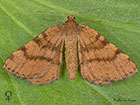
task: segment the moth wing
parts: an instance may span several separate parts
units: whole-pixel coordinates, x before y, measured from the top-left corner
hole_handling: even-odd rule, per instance
[[[132,60],[125,54],[111,43],[98,33],[92,29],[86,26],[82,25],[81,24],[81,28],[82,28],[80,33],[78,36],[78,51],[82,77],[87,80],[96,84],[105,85],[111,84],[112,82],[124,79],[136,74],[137,70],[136,66]]]
[[[30,81],[31,83],[36,84],[40,84],[49,83],[59,78],[60,67],[61,67],[63,41],[63,37],[61,34],[61,28],[64,26],[60,25],[58,25],[51,28],[50,28],[38,36],[22,47],[16,51],[10,56],[8,58],[5,62],[4,67],[5,70],[21,78],[24,78]]]

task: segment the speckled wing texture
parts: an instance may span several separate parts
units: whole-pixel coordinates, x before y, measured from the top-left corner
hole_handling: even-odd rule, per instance
[[[27,79],[28,80],[32,83],[35,84],[44,84],[49,83],[59,78],[59,74],[61,66],[63,41],[63,36],[62,36],[60,31],[62,27],[62,25],[57,25],[49,29],[38,36],[22,47],[13,53],[6,61],[4,65],[4,69],[9,72],[16,75],[16,76]]]
[[[98,33],[92,29],[86,26],[82,25],[81,24],[81,28],[82,28],[80,33],[78,36],[78,49],[79,61],[81,69],[81,74],[83,78],[93,83],[101,85],[108,85],[112,83],[113,82],[121,80],[129,77],[135,74],[136,74],[137,70],[136,66],[132,60],[125,54],[111,43]]]

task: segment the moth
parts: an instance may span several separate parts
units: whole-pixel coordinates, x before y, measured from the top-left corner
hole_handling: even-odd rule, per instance
[[[97,32],[94,30],[86,26],[78,24],[75,19],[75,15],[70,15],[65,23],[61,25],[57,25],[48,29],[36,37],[28,43],[16,51],[10,56],[8,58],[5,62],[4,65],[4,69],[9,72],[21,78],[28,79],[31,83],[36,84],[47,84],[52,82],[55,80],[59,79],[60,75],[60,70],[62,62],[62,53],[64,42],[65,44],[65,50],[66,48],[65,55],[66,67],[68,74],[69,78],[72,80],[76,78],[77,69],[80,64],[81,74],[82,77],[90,82],[101,85],[108,85],[112,83],[113,82],[121,80],[129,77],[137,73],[137,68],[135,64],[130,58],[130,57],[125,54],[106,39]]]

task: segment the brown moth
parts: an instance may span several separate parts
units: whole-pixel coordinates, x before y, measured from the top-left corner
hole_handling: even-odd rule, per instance
[[[16,51],[10,56],[8,58],[5,62],[4,67],[5,70],[19,77],[24,78],[30,81],[31,83],[36,84],[44,84],[52,82],[57,79],[59,79],[60,73],[60,69],[62,62],[62,51],[64,42],[65,40],[65,46],[66,50],[65,53],[66,67],[68,74],[68,75],[71,80],[76,78],[76,73],[79,65],[80,65],[81,71],[81,76],[85,79],[93,83],[101,85],[106,85],[110,84],[115,81],[121,80],[129,77],[137,73],[137,69],[135,64],[134,63],[129,57],[102,36],[99,33],[92,29],[88,27],[83,25],[79,25],[75,20],[75,19],[74,15],[70,15],[65,23],[61,25],[57,25],[47,30]],[[77,41],[78,43],[78,49],[77,46]],[[78,65],[78,60],[79,60],[79,64]]]

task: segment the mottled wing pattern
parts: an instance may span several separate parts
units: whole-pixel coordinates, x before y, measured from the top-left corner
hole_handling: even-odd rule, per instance
[[[125,78],[129,77],[135,74],[137,71],[136,65],[134,63],[130,58],[111,43],[98,33],[92,29],[86,26],[82,25],[81,26],[81,31],[78,37],[78,48],[81,71],[81,74],[84,79],[86,79],[91,82],[96,83],[94,84],[106,85],[110,84],[115,81],[121,80]]]
[[[35,84],[40,84],[49,83],[59,78],[59,74],[61,65],[62,54],[63,40],[63,36],[62,36],[60,31],[63,26],[61,25],[57,25],[49,29],[38,36],[22,47],[13,53],[6,61],[4,65],[4,69],[9,72],[16,75],[16,76],[27,79],[28,80],[32,83]]]

